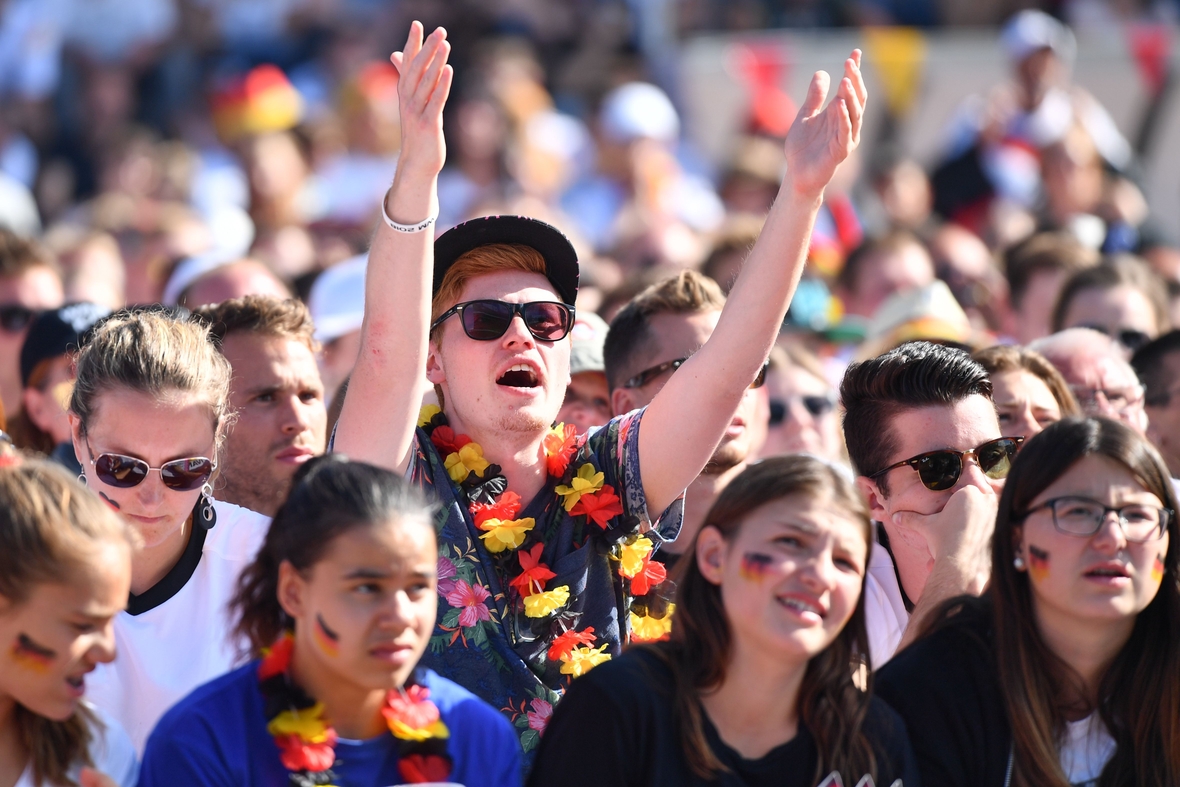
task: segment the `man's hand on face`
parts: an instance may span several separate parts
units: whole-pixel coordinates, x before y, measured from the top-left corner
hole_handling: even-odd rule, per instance
[[[912,546],[919,541],[924,543],[930,556],[930,575],[961,585],[961,592],[979,594],[985,586],[990,572],[990,541],[993,534],[999,496],[990,488],[985,490],[975,486],[965,486],[953,494],[942,509],[936,513],[926,514],[910,511],[893,512],[892,521],[895,537],[905,541]]]

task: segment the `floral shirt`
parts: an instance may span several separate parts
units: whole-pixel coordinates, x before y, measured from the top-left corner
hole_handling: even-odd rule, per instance
[[[555,703],[573,678],[615,655],[630,641],[652,641],[668,635],[672,611],[663,567],[650,556],[660,542],[674,539],[682,524],[683,500],[678,498],[654,524],[649,520],[639,467],[638,436],[643,410],[622,416],[579,438],[571,427],[556,426],[545,439],[549,478],[533,500],[524,504],[508,489],[497,467],[482,460],[482,448],[453,432],[437,408],[427,407],[421,417],[408,475],[416,485],[433,493],[441,505],[435,521],[439,544],[438,577],[439,610],[435,633],[421,662],[502,710],[515,725],[529,763]]]

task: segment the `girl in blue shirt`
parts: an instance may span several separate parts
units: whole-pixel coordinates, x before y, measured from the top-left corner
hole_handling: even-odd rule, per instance
[[[520,785],[520,747],[509,723],[496,710],[449,680],[417,665],[435,625],[437,552],[430,508],[403,479],[385,470],[331,455],[310,461],[297,476],[290,497],[277,514],[256,561],[243,574],[232,606],[240,616],[238,631],[249,640],[258,659],[197,689],[165,714],[149,738],[140,779],[141,787],[272,787],[326,785],[373,787],[410,783],[449,782],[474,787]]]

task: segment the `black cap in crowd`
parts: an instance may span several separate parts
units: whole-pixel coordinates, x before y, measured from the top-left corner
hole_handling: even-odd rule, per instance
[[[79,349],[97,323],[111,314],[110,309],[96,304],[83,302],[71,304],[39,314],[29,326],[20,354],[20,371],[22,387],[28,387],[30,377],[39,363]]]
[[[554,227],[537,219],[519,216],[490,216],[471,220],[453,227],[438,238],[434,245],[433,293],[437,293],[446,272],[460,256],[473,249],[491,244],[517,244],[531,247],[541,254],[546,264],[546,275],[565,304],[574,305],[579,285],[579,267],[576,252],[567,237]]]

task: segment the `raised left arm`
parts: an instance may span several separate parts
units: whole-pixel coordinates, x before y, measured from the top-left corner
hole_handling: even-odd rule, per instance
[[[645,493],[651,513],[663,511],[703,469],[731,421],[744,392],[765,361],[776,338],[805,264],[811,232],[827,185],[838,166],[859,143],[866,93],[860,70],[861,53],[855,50],[845,64],[844,74],[834,99],[823,109],[830,81],[826,72],[817,72],[811,82],[806,99],[784,143],[788,170],[760,236],[746,260],[712,336],[669,380],[645,411],[639,437],[639,452]]]

